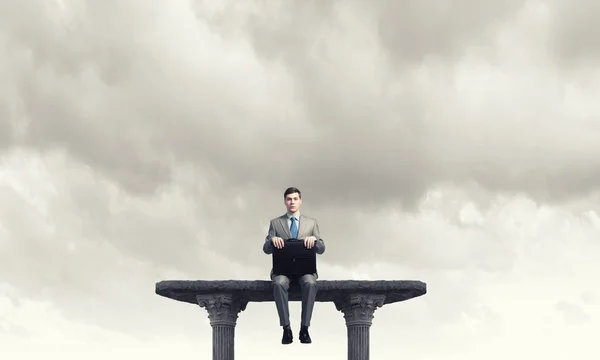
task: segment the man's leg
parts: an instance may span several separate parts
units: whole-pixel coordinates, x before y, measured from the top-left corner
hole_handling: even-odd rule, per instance
[[[280,325],[285,326],[290,325],[289,316],[288,292],[289,288],[290,281],[288,277],[284,275],[278,275],[273,277],[273,284],[274,298],[280,320]]]
[[[301,324],[300,339],[302,343],[311,343],[310,337],[308,333],[308,329],[312,316],[315,301],[317,292],[316,283],[317,279],[315,275],[309,274],[302,276],[299,280],[301,288],[302,298]]]
[[[293,335],[290,327],[289,314],[289,308],[288,293],[290,282],[289,277],[283,275],[272,276],[273,282],[273,293],[280,321],[280,324],[283,328],[282,344],[289,344],[293,342]]]

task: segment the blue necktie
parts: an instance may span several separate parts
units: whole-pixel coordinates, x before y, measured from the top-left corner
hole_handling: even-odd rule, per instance
[[[290,229],[292,237],[293,238],[297,238],[298,236],[298,228],[296,223],[296,219],[295,217],[291,217],[291,224]]]

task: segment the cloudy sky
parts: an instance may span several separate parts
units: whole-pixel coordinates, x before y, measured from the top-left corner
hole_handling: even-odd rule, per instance
[[[417,279],[428,283],[428,295],[377,310],[372,328],[371,352],[374,359],[598,359],[600,352],[593,342],[600,330],[600,95],[599,3],[593,0],[503,1],[290,1],[0,0],[0,354],[2,359],[115,359],[208,358],[211,353],[211,330],[205,310],[154,295],[155,282],[170,279],[269,279],[270,259],[261,251],[269,220],[284,213],[283,190],[292,185],[302,189],[305,214],[317,218],[328,248],[319,263],[320,279]],[[239,316],[235,349],[239,359],[347,358],[344,317],[329,302],[316,305],[311,331],[314,344],[284,346],[274,303],[252,304]],[[300,303],[292,303],[292,326],[299,327]]]

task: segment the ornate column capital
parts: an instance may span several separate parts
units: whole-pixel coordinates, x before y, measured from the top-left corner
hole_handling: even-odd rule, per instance
[[[370,326],[374,317],[374,313],[376,309],[383,306],[386,297],[385,295],[365,294],[349,294],[334,301],[337,310],[343,312],[346,323],[347,326],[360,325],[365,325]]]
[[[245,309],[248,301],[236,297],[230,294],[209,294],[207,295],[197,295],[196,299],[199,306],[205,308],[208,313],[208,317],[212,326],[219,325],[226,325],[235,326],[238,318],[239,313]]]

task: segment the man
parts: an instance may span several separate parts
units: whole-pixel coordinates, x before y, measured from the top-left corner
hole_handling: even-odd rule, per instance
[[[287,210],[286,214],[271,220],[269,229],[262,250],[267,254],[272,254],[275,248],[282,249],[285,245],[284,239],[296,238],[304,240],[304,246],[308,248],[315,248],[316,254],[323,254],[325,250],[325,244],[321,238],[318,224],[315,219],[300,214],[299,210],[302,203],[301,191],[294,187],[289,187],[284,193],[284,201]],[[288,293],[290,280],[286,275],[275,275],[271,269],[271,278],[273,282],[275,302],[283,331],[282,344],[291,344],[293,339],[289,318]],[[308,330],[312,314],[317,291],[316,287],[317,273],[314,274],[306,274],[298,279],[301,288],[302,296],[301,327],[299,337],[301,343],[312,343]]]

